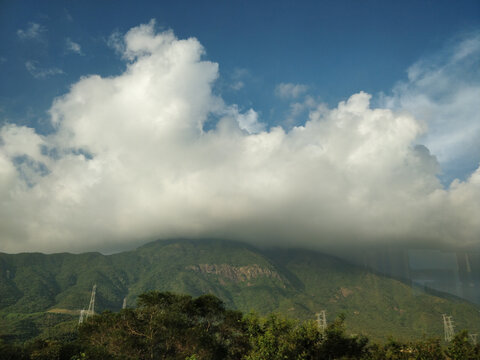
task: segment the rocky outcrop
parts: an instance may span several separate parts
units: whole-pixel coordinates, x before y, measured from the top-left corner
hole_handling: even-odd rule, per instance
[[[282,280],[279,274],[275,271],[271,269],[263,267],[257,264],[236,267],[226,264],[200,264],[188,266],[186,268],[193,271],[206,274],[214,274],[234,282],[243,282],[248,281],[262,277],[264,277]]]

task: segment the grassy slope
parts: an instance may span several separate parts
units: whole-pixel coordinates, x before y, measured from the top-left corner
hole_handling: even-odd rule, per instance
[[[352,333],[365,333],[375,338],[385,338],[392,334],[395,338],[404,339],[419,338],[424,335],[441,337],[443,333],[442,314],[446,313],[453,316],[459,329],[469,329],[477,333],[480,329],[479,321],[480,317],[478,307],[452,297],[446,298],[434,296],[414,289],[400,281],[376,275],[369,271],[345,263],[332,257],[300,250],[272,251],[270,255],[299,278],[305,287],[298,303],[308,304],[308,308],[326,309],[330,319],[336,314],[343,312],[347,317],[347,326]],[[312,296],[308,301],[303,294],[308,294]]]
[[[329,321],[340,312],[346,313],[349,330],[355,333],[366,333],[375,338],[384,338],[390,334],[403,338],[419,337],[423,334],[442,336],[441,313],[452,314],[459,327],[479,331],[480,314],[475,306],[459,301],[455,301],[416,292],[401,282],[379,276],[331,257],[309,251],[295,250],[272,250],[262,252],[246,244],[211,240],[195,241],[176,241],[172,240],[151,243],[133,251],[107,256],[98,253],[45,255],[41,254],[0,254],[0,334],[16,334],[20,339],[36,335],[49,327],[69,319],[73,325],[75,316],[66,314],[47,314],[43,312],[51,308],[78,310],[88,306],[92,284],[97,283],[96,310],[101,311],[106,309],[119,310],[125,296],[132,307],[139,293],[152,289],[188,293],[194,295],[210,292],[222,298],[228,306],[245,311],[254,310],[261,313],[275,311],[302,319],[313,318],[316,311],[326,308]],[[194,271],[190,267],[201,264],[227,264],[235,268],[256,265],[278,275],[274,276],[260,276],[244,281],[217,274]]]

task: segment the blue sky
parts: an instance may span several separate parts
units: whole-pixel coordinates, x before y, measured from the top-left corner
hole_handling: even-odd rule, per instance
[[[380,155],[376,170],[361,166],[364,184],[351,184],[349,202],[377,199],[390,210],[392,199],[379,193],[368,199],[364,187],[390,188],[401,193],[402,186],[411,186],[411,197],[423,197],[415,192],[422,186],[426,204],[410,206],[417,209],[434,206],[437,192],[443,192],[447,203],[453,203],[452,194],[463,186],[476,195],[473,177],[480,161],[480,89],[480,2],[476,1],[182,1],[175,2],[140,1],[0,1],[0,121],[6,158],[19,179],[28,185],[23,200],[8,198],[20,209],[34,201],[31,189],[52,191],[55,181],[65,184],[73,166],[44,158],[46,152],[67,151],[65,134],[69,131],[76,135],[67,141],[79,143],[72,154],[88,154],[87,160],[109,158],[113,153],[80,139],[82,129],[77,126],[87,115],[92,119],[105,110],[92,99],[91,110],[72,110],[69,105],[76,94],[96,93],[106,104],[116,98],[111,91],[99,92],[109,81],[127,81],[130,70],[160,55],[159,48],[144,50],[153,57],[149,60],[133,50],[140,38],[155,47],[157,34],[175,48],[177,40],[196,38],[198,43],[189,43],[190,49],[203,49],[203,55],[181,71],[196,73],[197,66],[209,68],[202,81],[172,72],[185,87],[164,106],[175,106],[180,98],[198,105],[198,113],[189,113],[192,121],[201,122],[205,131],[220,136],[224,130],[221,119],[231,117],[237,122],[248,144],[264,131],[265,150],[275,143],[277,125],[281,127],[290,146],[300,131],[311,134],[301,139],[304,147],[291,162],[302,163],[303,152],[319,143],[339,143],[344,139],[351,139],[343,148],[357,144],[345,158],[341,146],[327,156],[338,171],[326,165],[310,176],[327,184],[326,173],[344,179],[353,159],[364,161],[373,149],[393,156]],[[343,113],[346,107],[351,115],[361,110],[363,136],[367,128],[373,131],[371,140],[363,143],[349,132],[339,133],[324,124],[357,126]],[[246,165],[245,172],[264,173],[265,179],[275,177],[287,187],[293,180],[265,170],[275,163],[283,170],[290,166],[286,155],[282,159],[272,158],[255,169]],[[232,150],[232,167],[218,177],[228,179],[227,173],[243,168],[239,158],[249,155],[234,147],[235,131],[225,139],[224,151]],[[212,215],[204,223],[219,221],[223,226],[190,229],[186,234],[230,234],[226,230],[236,216],[223,221]],[[383,123],[370,127],[375,116],[369,111],[377,108],[392,111],[395,116],[385,115],[392,129],[383,129]],[[152,118],[159,111],[153,103],[132,102],[126,113],[141,103],[152,111],[139,114],[142,118]],[[91,129],[92,133],[101,132],[107,137],[120,131],[120,123]],[[300,206],[304,214],[313,213],[320,217],[323,211],[306,205],[312,194],[299,194],[307,201]],[[180,163],[186,161],[181,155],[189,152],[180,143],[171,144]],[[182,224],[172,220],[169,235],[182,235]],[[90,201],[72,190],[72,197],[88,210]],[[428,238],[432,232],[417,229],[410,218],[408,238],[417,230]],[[132,71],[139,77],[131,86],[139,85],[141,77],[162,73],[159,69],[146,76],[141,70]],[[216,214],[217,207],[199,201],[198,208]],[[167,170],[173,175],[185,170],[189,176],[195,171],[186,166]],[[52,213],[64,211],[65,203],[51,203]],[[142,239],[156,236],[158,229],[150,223],[145,227],[152,229]],[[305,162],[305,167],[296,171],[308,174],[316,163]],[[259,229],[257,233],[232,236],[253,238],[269,231]],[[96,120],[97,124],[108,124],[113,113]],[[124,162],[125,171],[142,173],[143,169],[129,168]],[[32,142],[42,149],[40,154],[28,147]],[[20,230],[12,227],[11,238],[16,239]],[[405,151],[407,155],[401,160],[392,154]],[[386,144],[381,142],[393,132],[396,136]],[[403,114],[411,114],[416,121],[404,120]],[[137,32],[130,44],[125,35]],[[164,34],[172,29],[176,41]],[[95,178],[108,179],[106,173],[101,172]],[[254,198],[253,192],[239,192],[245,196]],[[149,185],[139,182],[134,185],[147,189]],[[105,239],[112,241],[114,235],[104,233]],[[374,182],[367,174],[379,173]],[[59,227],[74,226],[65,220]],[[118,215],[110,221],[116,222],[126,214]],[[452,234],[435,236],[442,238],[456,237]],[[414,159],[422,159],[418,170]],[[213,146],[201,148],[207,154]],[[193,188],[206,180],[189,184]],[[225,196],[224,189],[213,196]],[[294,187],[307,186],[300,181]],[[142,151],[138,156],[149,157]],[[476,227],[468,235],[476,234]]]
[[[7,1],[1,2],[0,21],[0,52],[2,59],[1,69],[0,107],[12,121],[36,123],[38,118],[44,118],[53,98],[67,91],[68,87],[81,76],[89,74],[111,75],[119,73],[125,65],[105,42],[113,31],[125,32],[132,27],[155,18],[159,29],[173,29],[179,38],[197,37],[206,49],[206,57],[220,64],[221,80],[218,85],[225,99],[245,107],[253,106],[267,122],[276,122],[284,106],[274,95],[274,87],[280,83],[299,83],[308,85],[314,95],[332,106],[356,92],[363,91],[373,94],[390,91],[397,81],[405,79],[407,68],[421,58],[439,50],[454,37],[480,27],[480,4],[476,1],[280,1],[181,1],[177,2],[85,1]],[[25,67],[26,61],[34,61],[39,69],[59,69],[64,73],[48,75],[40,79],[34,78]],[[20,39],[16,32],[27,29],[33,24],[39,24],[38,38]],[[244,74],[241,79],[245,85],[239,92],[225,90],[236,74]],[[67,49],[67,38],[80,45],[82,54],[77,54]]]

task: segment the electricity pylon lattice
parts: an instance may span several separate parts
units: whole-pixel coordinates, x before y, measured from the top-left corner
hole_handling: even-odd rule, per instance
[[[127,299],[128,298],[124,297],[123,302],[122,309],[126,309],[127,305]]]
[[[92,290],[91,297],[89,305],[87,312],[87,317],[95,314],[94,310],[95,301],[96,289],[96,285],[94,285]]]
[[[94,308],[95,302],[96,289],[96,285],[94,285],[92,289],[92,291],[89,306],[87,310],[81,310],[80,313],[79,324],[86,320],[89,316],[91,316],[95,314]]]
[[[323,332],[325,331],[327,327],[326,312],[327,311],[323,310],[321,312],[316,314],[317,318],[317,324],[320,331]]]
[[[83,309],[81,310],[80,311],[79,324],[83,323],[83,322],[85,318],[85,310]]]
[[[470,339],[473,345],[475,346],[477,343],[477,334],[469,334]]]
[[[454,326],[452,318],[452,316],[448,316],[445,314],[443,314],[444,332],[445,340],[446,342],[450,342],[453,338],[455,334],[454,333]]]

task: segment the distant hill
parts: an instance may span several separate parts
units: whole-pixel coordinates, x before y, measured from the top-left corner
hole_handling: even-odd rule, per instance
[[[374,339],[386,339],[390,334],[400,339],[419,338],[423,335],[441,337],[443,333],[442,314],[446,313],[453,316],[458,329],[466,329],[480,333],[480,308],[457,298],[439,293],[431,294],[420,292],[399,281],[382,276],[321,253],[299,249],[274,249],[260,250],[244,243],[214,240],[164,240],[151,243],[134,250],[111,255],[97,253],[71,254],[65,253],[48,255],[36,253],[8,254],[0,253],[0,336],[22,340],[42,333],[60,331],[77,322],[79,310],[87,307],[93,283],[97,285],[95,311],[120,310],[125,297],[128,305],[134,306],[138,295],[148,290],[172,291],[196,296],[206,293],[212,293],[224,300],[227,306],[247,312],[254,311],[263,314],[274,312],[302,319],[315,318],[315,313],[325,308],[329,322],[339,314],[344,312],[348,331],[358,334],[363,333]]]

